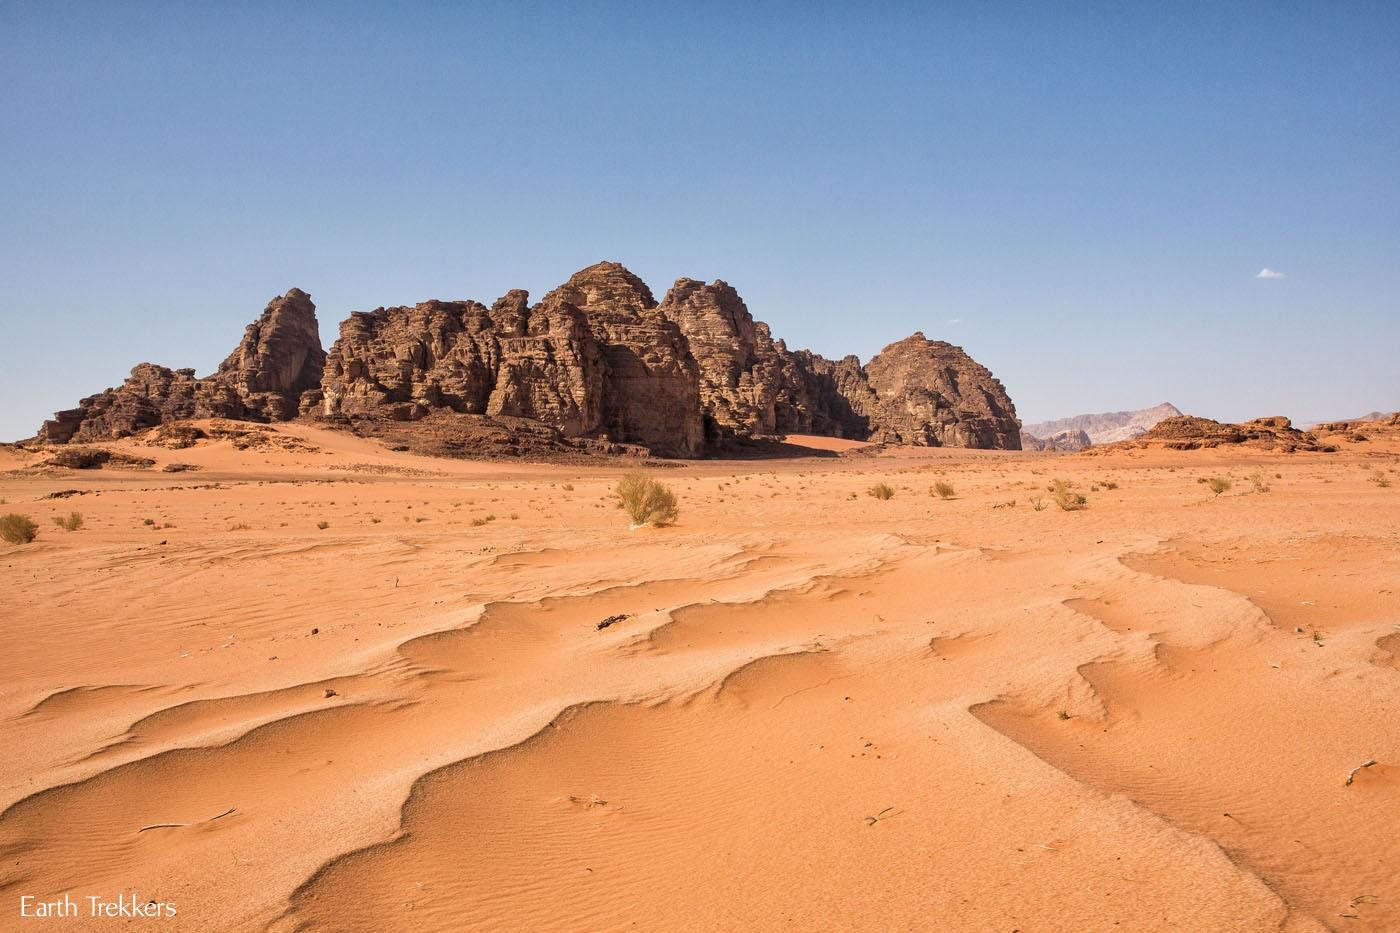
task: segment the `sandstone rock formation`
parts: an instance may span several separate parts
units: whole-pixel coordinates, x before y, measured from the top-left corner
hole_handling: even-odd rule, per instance
[[[687,456],[699,453],[703,440],[698,367],[680,328],[660,311],[648,286],[619,263],[602,261],[575,274],[565,284],[547,294],[539,304],[548,312],[582,311],[603,359],[602,428],[611,440],[639,443],[663,455]]]
[[[44,424],[37,439],[50,444],[118,437],[174,421],[213,417],[267,421],[315,417],[414,449],[468,455],[565,450],[628,452],[640,449],[665,456],[692,456],[736,442],[791,433],[813,433],[886,443],[1020,449],[1020,432],[1013,405],[1000,382],[957,347],[916,334],[887,347],[864,367],[854,355],[832,361],[807,351],[791,351],[754,317],[728,283],[679,279],[659,304],[646,284],[618,263],[602,262],[580,271],[531,307],[526,292],[512,290],[489,307],[475,301],[438,301],[350,314],[329,352],[322,352],[311,298],[296,288],[273,301],[215,373],[199,380],[192,371],[141,364],[122,386],[88,398]]]
[[[87,442],[100,439],[124,437],[163,423],[194,418],[219,417],[257,421],[288,420],[296,415],[302,396],[320,383],[325,355],[321,348],[313,303],[305,292],[294,288],[284,296],[272,300],[258,320],[249,325],[239,346],[211,376],[197,380],[192,369],[174,369],[149,363],[137,364],[123,385],[83,399],[76,408],[59,412],[42,426],[36,439],[48,443]]]
[[[885,348],[865,366],[869,384],[877,399],[871,434],[872,440],[901,444],[1008,449],[1021,449],[1020,426],[1015,410],[1000,381],[957,346],[927,339],[918,332]]]
[[[1336,450],[1335,446],[1321,443],[1315,435],[1292,427],[1290,419],[1279,416],[1255,419],[1238,424],[1217,422],[1211,419],[1188,416],[1181,416],[1166,419],[1141,436],[1124,444],[1145,447],[1154,446],[1178,450],[1191,450],[1228,445],[1241,445],[1267,450],[1288,452],[1303,451],[1317,451],[1328,452]]]
[[[1067,431],[1084,431],[1092,444],[1107,444],[1130,439],[1145,433],[1164,419],[1181,416],[1182,412],[1170,403],[1163,403],[1149,408],[1138,410],[1084,414],[1045,422],[1023,425],[1022,432],[1043,440]]]
[[[1310,431],[1329,442],[1335,439],[1344,440],[1353,443],[1363,443],[1373,440],[1393,441],[1400,440],[1400,412],[1388,413],[1373,412],[1358,419],[1338,422],[1327,422],[1314,425]]]
[[[326,353],[322,350],[314,305],[308,294],[294,287],[283,296],[272,300],[258,320],[248,325],[240,345],[220,365],[211,380],[231,388],[243,405],[242,419],[257,421],[283,421],[296,416],[302,394],[320,386]]]
[[[714,442],[722,437],[771,434],[778,432],[777,404],[783,387],[783,361],[766,325],[755,321],[735,290],[720,279],[709,285],[683,277],[674,284],[657,311],[679,327],[697,364],[706,438]]]

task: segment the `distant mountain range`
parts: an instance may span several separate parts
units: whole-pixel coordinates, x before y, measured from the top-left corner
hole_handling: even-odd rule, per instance
[[[1040,445],[1025,442],[1026,435],[1041,442],[1066,435],[1075,436],[1081,431],[1092,445],[1107,444],[1134,438],[1145,433],[1166,418],[1181,416],[1182,412],[1172,404],[1165,402],[1154,407],[1138,410],[1085,414],[1044,422],[1022,425],[1023,446],[1033,449]]]
[[[1313,427],[1323,424],[1332,424],[1344,421],[1357,422],[1372,422],[1390,420],[1392,412],[1373,411],[1366,414],[1355,417],[1340,419],[1332,419],[1314,422]]]

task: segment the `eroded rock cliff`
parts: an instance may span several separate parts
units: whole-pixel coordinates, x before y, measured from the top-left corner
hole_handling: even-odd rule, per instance
[[[659,304],[644,282],[617,262],[602,262],[582,270],[531,306],[525,291],[511,291],[488,307],[476,301],[432,301],[350,314],[329,352],[322,352],[311,297],[296,288],[271,302],[231,355],[209,376],[142,363],[123,385],[93,396],[45,423],[37,439],[54,443],[118,437],[171,421],[210,417],[276,422],[302,416],[358,426],[379,437],[387,423],[421,423],[443,442],[437,446],[468,453],[473,439],[523,432],[551,443],[586,442],[596,449],[631,444],[664,456],[694,456],[736,441],[794,433],[812,433],[897,444],[1020,448],[1015,408],[1000,382],[958,347],[917,334],[888,346],[865,366],[853,355],[833,361],[807,351],[791,351],[751,314],[734,287],[680,278]],[[452,429],[454,415],[480,419],[476,427]]]

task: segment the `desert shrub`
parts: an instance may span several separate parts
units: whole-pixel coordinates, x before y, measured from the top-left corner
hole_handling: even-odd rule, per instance
[[[485,516],[474,518],[471,523],[473,527],[480,527],[496,520],[496,516],[493,514],[489,514]]]
[[[1232,482],[1228,477],[1220,476],[1207,478],[1206,483],[1216,497],[1227,491],[1233,486]]]
[[[940,480],[934,484],[933,491],[937,496],[944,499],[948,499],[953,497],[955,493],[953,485],[945,481]]]
[[[895,494],[895,490],[887,484],[881,482],[871,487],[867,492],[869,496],[882,500],[890,500]]]
[[[1390,487],[1391,483],[1390,479],[1378,469],[1377,469],[1372,478],[1372,482],[1377,486],[1381,488],[1386,488]]]
[[[31,542],[37,537],[38,528],[37,524],[27,517],[16,513],[9,513],[0,518],[0,538],[12,544],[23,544]]]
[[[1116,490],[1119,486],[1118,482],[1112,481],[1103,481],[1101,485],[1108,490]]]
[[[1074,490],[1071,484],[1063,480],[1056,480],[1052,487],[1055,502],[1063,511],[1070,511],[1081,510],[1087,506],[1087,499],[1081,494]]]
[[[1266,493],[1270,491],[1270,487],[1262,471],[1255,471],[1249,478],[1251,485],[1252,491],[1256,493]]]
[[[52,520],[55,525],[67,531],[72,532],[77,530],[83,526],[83,516],[79,513],[75,511],[70,513],[67,517],[54,516]]]
[[[1042,511],[1048,507],[1043,497],[1035,496],[1030,499],[1031,505],[1035,511]]]
[[[645,525],[665,526],[675,522],[679,513],[676,497],[664,484],[641,473],[626,474],[618,483],[615,490],[621,508],[625,510],[631,519],[634,527]]]
[[[317,522],[317,528],[321,530],[326,530],[329,526],[329,522],[324,520]]]

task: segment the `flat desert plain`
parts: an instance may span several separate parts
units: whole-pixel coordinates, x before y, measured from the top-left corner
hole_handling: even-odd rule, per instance
[[[235,449],[222,440],[172,452],[125,441],[112,447],[199,471],[37,469],[22,451],[0,453],[0,499],[42,526],[34,543],[0,547],[0,928],[317,931],[802,929],[1051,931],[1400,930],[1400,459],[1375,442],[1329,454],[1129,450],[1067,455],[951,450],[863,450],[812,440],[812,457],[645,468],[680,497],[676,525],[630,529],[611,492],[626,466],[483,463],[417,458],[350,435],[284,424],[308,449]],[[173,905],[162,919],[21,919],[20,900],[63,896]],[[1059,478],[1085,495],[1086,509],[1063,511],[1047,489]],[[77,510],[84,525],[71,533],[50,522]],[[1219,496],[1200,480],[1230,478]]]

